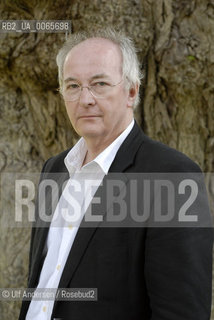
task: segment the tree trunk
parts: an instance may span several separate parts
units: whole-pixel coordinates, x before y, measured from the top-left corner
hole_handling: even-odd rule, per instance
[[[145,75],[141,92],[141,102],[136,112],[136,118],[146,134],[171,146],[185,153],[198,163],[207,174],[206,180],[210,193],[214,194],[214,177],[211,173],[214,168],[214,89],[213,81],[214,67],[214,0],[111,0],[35,1],[20,0],[15,1],[3,0],[0,6],[2,20],[71,20],[73,32],[112,25],[134,38]],[[73,145],[77,139],[68,121],[63,103],[57,91],[57,70],[55,62],[56,53],[65,39],[65,34],[49,33],[0,33],[1,46],[0,53],[1,84],[0,89],[0,157],[1,189],[4,190],[10,173],[40,173],[43,162],[50,157]],[[26,286],[30,232],[29,228],[10,228],[15,213],[11,209],[11,199],[8,193],[1,206],[0,284],[1,288]],[[2,319],[9,320],[17,318],[19,312],[20,302],[0,302],[0,312]],[[6,228],[5,219],[8,224]]]

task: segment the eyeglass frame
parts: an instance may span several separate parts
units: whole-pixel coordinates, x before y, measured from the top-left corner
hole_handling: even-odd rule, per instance
[[[66,100],[65,99],[63,95],[63,93],[61,93],[63,97],[66,102],[70,102],[72,101],[72,102],[77,100],[79,99],[84,88],[87,88],[88,90],[94,98],[99,99],[105,99],[105,97],[98,97],[95,95],[94,94],[91,90],[91,87],[93,86],[83,86],[81,85],[79,86],[80,90],[79,97],[73,100]],[[123,78],[116,84],[111,84],[113,85],[108,84],[109,87],[114,87],[120,84],[121,84],[124,79]],[[99,82],[103,82],[105,81],[101,81]],[[60,90],[59,90],[60,92],[62,91]]]

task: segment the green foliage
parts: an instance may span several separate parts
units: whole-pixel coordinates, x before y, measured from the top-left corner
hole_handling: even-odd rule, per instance
[[[194,56],[190,55],[187,57],[189,61],[194,61],[196,58]]]

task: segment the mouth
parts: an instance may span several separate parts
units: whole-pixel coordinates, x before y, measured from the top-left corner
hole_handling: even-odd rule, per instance
[[[78,119],[89,119],[101,117],[102,116],[96,115],[81,115],[83,116],[79,116]]]

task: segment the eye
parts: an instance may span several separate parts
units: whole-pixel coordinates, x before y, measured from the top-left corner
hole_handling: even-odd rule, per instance
[[[75,83],[73,83],[69,84],[66,88],[67,89],[78,89],[80,86],[79,85]]]
[[[97,82],[96,82],[92,84],[93,87],[97,86],[95,87],[101,87],[108,86],[108,83],[101,81]]]

